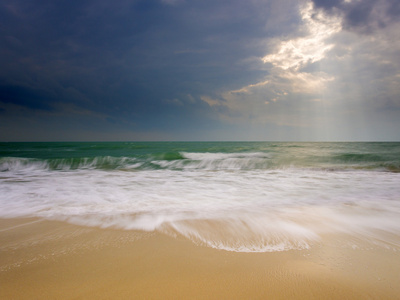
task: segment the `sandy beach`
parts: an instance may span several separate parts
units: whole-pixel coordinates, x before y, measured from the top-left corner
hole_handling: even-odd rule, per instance
[[[398,299],[400,294],[400,264],[399,253],[392,249],[366,243],[365,247],[351,246],[352,241],[337,243],[335,238],[327,238],[315,245],[311,249],[264,253],[240,253],[214,249],[198,245],[179,237],[175,238],[156,233],[82,227],[62,222],[29,218],[25,219],[1,219],[0,224],[0,299],[7,299],[280,299]]]

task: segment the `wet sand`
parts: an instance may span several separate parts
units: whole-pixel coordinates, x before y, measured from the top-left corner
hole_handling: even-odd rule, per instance
[[[400,299],[400,253],[397,249],[360,241],[350,238],[325,237],[308,250],[265,253],[236,253],[199,246],[183,238],[172,238],[164,234],[82,227],[56,221],[32,219],[0,219],[0,299]]]

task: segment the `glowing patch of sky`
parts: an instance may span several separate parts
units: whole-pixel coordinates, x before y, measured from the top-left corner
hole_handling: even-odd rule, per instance
[[[302,71],[303,68],[310,64],[322,60],[333,46],[328,39],[341,30],[341,21],[339,17],[326,15],[321,11],[316,11],[310,1],[300,8],[299,13],[303,22],[301,30],[304,34],[300,37],[285,40],[275,39],[271,42],[275,44],[275,52],[268,54],[260,59],[265,64],[271,63],[273,67],[268,70],[270,74],[265,77],[263,81],[251,84],[238,89],[229,91],[222,93],[219,100],[203,96],[202,100],[214,107],[220,106],[224,106],[237,113],[231,113],[228,119],[237,118],[237,116],[252,117],[256,119],[271,120],[276,123],[276,116],[267,116],[268,112],[261,104],[270,104],[289,97],[294,94],[303,94],[314,95],[311,100],[316,101],[320,100],[319,96],[324,88],[327,82],[334,80],[334,77],[321,71]],[[289,124],[296,125],[292,120]],[[303,124],[297,124],[299,127]],[[282,123],[281,119],[278,123]]]
[[[305,7],[301,9],[300,13],[305,25],[305,29],[308,33],[306,36],[286,41],[280,43],[278,52],[266,56],[262,59],[264,63],[271,63],[275,66],[286,70],[291,69],[297,70],[306,64],[315,62],[324,58],[326,52],[334,46],[325,42],[331,35],[340,31],[341,27],[339,18],[328,18],[320,12],[316,14],[311,3],[308,3]]]

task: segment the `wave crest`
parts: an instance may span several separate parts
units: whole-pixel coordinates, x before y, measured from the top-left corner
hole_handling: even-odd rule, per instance
[[[0,172],[15,171],[32,171],[36,170],[59,171],[67,171],[85,169],[110,170],[216,170],[262,170],[299,168],[301,169],[326,170],[376,170],[394,172],[400,172],[400,163],[396,160],[386,160],[375,156],[349,154],[336,156],[311,156],[307,157],[288,155],[277,155],[276,153],[256,152],[217,153],[209,152],[182,152],[173,151],[134,156],[124,156],[120,157],[110,156],[82,157],[53,158],[41,159],[37,158],[7,157],[0,158]]]
[[[227,218],[218,220],[187,220],[169,223],[162,228],[162,232],[172,235],[176,233],[185,237],[197,244],[217,249],[238,252],[270,252],[309,249],[311,242],[318,239],[318,235],[308,229],[290,221],[278,220],[268,220],[252,216],[232,219]]]
[[[104,170],[123,169],[133,169],[143,165],[134,158],[104,156],[103,157],[85,158],[70,158],[48,159],[42,160],[44,159],[23,158],[9,157],[0,158],[0,172],[13,171],[17,171],[50,170],[56,170],[65,171],[83,169],[100,169]]]

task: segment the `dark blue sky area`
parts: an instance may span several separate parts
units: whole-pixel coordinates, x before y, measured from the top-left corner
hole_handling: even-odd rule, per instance
[[[82,1],[32,1],[4,0],[0,5],[0,141],[44,140],[400,140],[400,114],[400,65],[398,40],[400,8],[399,2],[394,0],[364,1],[231,1],[184,0]]]

